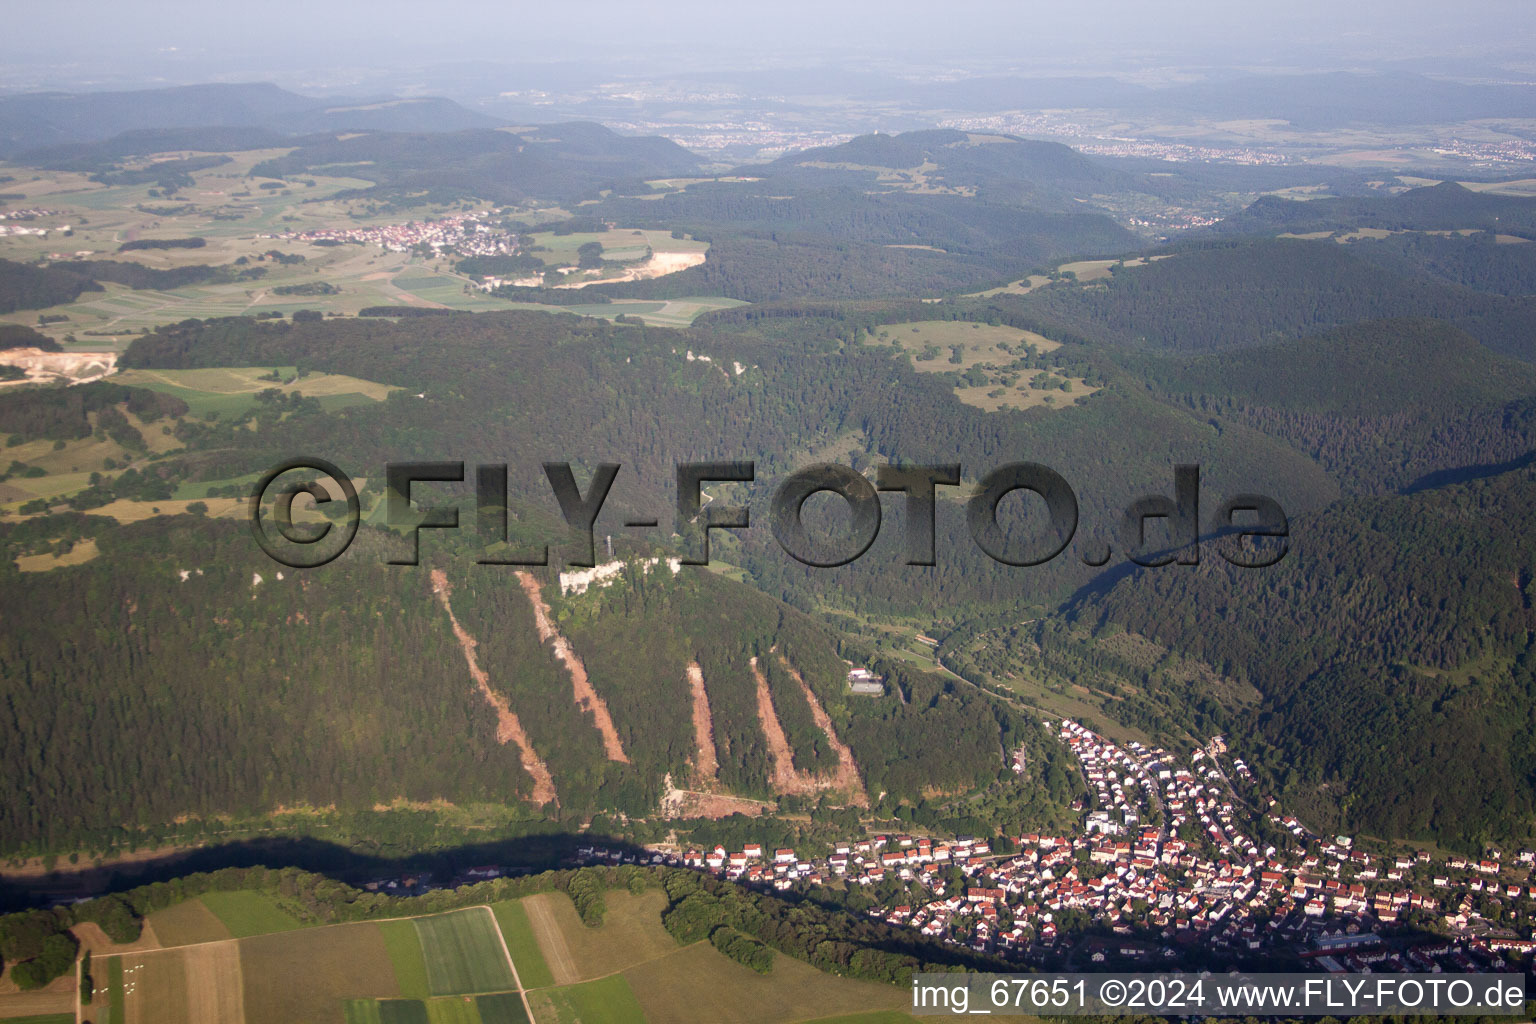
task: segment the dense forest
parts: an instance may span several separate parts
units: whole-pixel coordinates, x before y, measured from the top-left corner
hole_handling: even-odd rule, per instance
[[[1178,574],[1136,573],[1075,609],[1078,619],[1097,626],[1115,622],[1256,686],[1264,700],[1240,725],[1280,791],[1324,821],[1377,834],[1445,838],[1469,849],[1500,835],[1523,834],[1531,813],[1536,754],[1530,748],[1533,616],[1527,590],[1536,567],[1529,547],[1534,471],[1526,467],[1483,480],[1398,496],[1349,500],[1293,522],[1294,553],[1273,569],[1251,572],[1208,559],[1196,571]]]
[[[534,196],[558,200],[578,200],[622,181],[643,188],[642,179],[698,173],[699,159],[675,144],[659,137],[627,138],[596,124],[576,122],[510,131],[482,129],[443,133],[375,132],[307,139],[288,154],[261,162],[251,170],[256,177],[287,178],[325,167],[328,174],[345,173],[377,183],[357,194],[386,199],[425,194],[441,202],[470,197],[500,203],[518,203]]]
[[[1456,325],[1494,351],[1529,360],[1536,357],[1528,325],[1536,315],[1536,297],[1497,295],[1434,279],[1358,255],[1352,247],[1325,240],[1273,239],[1186,247],[1147,265],[1117,269],[1102,288],[1046,288],[1014,300],[1037,316],[1055,319],[1079,333],[1116,343],[1179,352],[1217,351],[1301,337],[1363,320],[1409,316],[1432,317]]]
[[[37,266],[0,259],[0,313],[10,313],[18,310],[41,309],[72,302],[83,292],[102,290],[100,285],[82,275],[78,275],[59,268]]]
[[[1225,733],[1270,790],[1311,824],[1466,847],[1527,836],[1536,805],[1529,510],[1536,448],[1536,248],[1530,202],[1447,187],[1296,203],[1267,196],[1211,229],[1154,246],[1101,211],[1103,194],[1178,197],[1228,172],[1148,173],[1044,143],[947,131],[872,136],[738,170],[747,180],[654,181],[701,174],[698,160],[664,140],[626,138],[588,124],[508,131],[326,133],[256,167],[256,175],[354,174],[376,183],[352,195],[405,207],[436,200],[562,201],[568,221],[506,221],[508,231],[597,232],[612,224],[671,231],[710,243],[704,263],[665,277],[572,289],[502,289],[499,296],[550,305],[718,295],[746,301],[678,329],[550,311],[470,313],[432,305],[367,306],[358,315],[190,320],[145,331],[120,353],[125,370],[294,367],[258,393],[194,415],[172,387],[25,386],[0,389],[0,433],[12,447],[117,441],[122,459],[0,519],[0,679],[0,762],[20,799],[0,803],[0,852],[62,851],[191,818],[261,820],[279,806],[360,814],[396,800],[502,807],[515,827],[610,820],[650,829],[671,785],[764,803],[780,817],[689,823],[698,836],[784,828],[785,841],[870,818],[980,834],[1069,823],[1081,780],[1038,709],[1005,686],[1021,674],[1092,691],[1120,723],[1178,745]],[[907,565],[907,531],[925,528],[898,493],[883,495],[879,537],[852,565],[813,569],[788,556],[768,526],[774,490],[795,470],[830,459],[871,477],[884,464],[960,465],[962,485],[937,489],[934,565]],[[360,480],[366,522],[347,556],[319,570],[286,570],[261,554],[243,522],[157,513],[176,494],[241,498],[263,468],[299,453],[321,454]],[[385,464],[409,459],[507,465],[508,544],[552,549],[527,588],[511,567],[479,563],[493,542],[474,530],[470,482],[419,487],[418,502],[458,503],[462,529],[424,532],[420,567],[388,565],[409,543],[385,526]],[[1073,489],[1076,531],[1057,557],[1038,565],[1006,565],[977,543],[973,500],[989,471],[1024,460],[1048,466]],[[115,259],[0,264],[0,312],[48,308],[110,285],[162,289],[259,277],[250,261],[156,270]],[[631,566],[610,586],[566,595],[555,576],[575,555],[541,462],[569,462],[583,489],[601,463],[622,465],[594,532]],[[643,568],[640,560],[699,552],[699,532],[675,520],[679,463],[750,460],[753,480],[705,484],[710,503],[749,510],[750,527],[711,533],[712,567]],[[681,894],[671,923],[754,965],[783,944],[722,892]],[[1240,543],[1216,512],[1237,494],[1271,497],[1288,518],[1287,556],[1269,569],[1241,570],[1220,557]],[[1136,568],[1128,559],[1185,543],[1166,524],[1126,515],[1137,500],[1174,494],[1176,465],[1198,465],[1199,564]],[[964,344],[925,358],[890,333],[966,323],[1031,339],[969,365]],[[1041,500],[1021,491],[996,504],[1000,548],[1027,554],[1049,535]],[[1027,408],[980,401],[966,383],[1027,375],[1075,385]],[[326,405],[303,384],[310,374],[342,374],[394,388],[383,400]],[[127,140],[58,155],[109,176],[136,145]],[[717,770],[701,772],[691,672],[701,676]],[[459,272],[483,276],[527,271],[529,255],[456,258]],[[26,575],[13,559],[80,548],[94,558]],[[852,665],[882,676],[883,696],[853,696],[845,680]],[[829,502],[807,505],[811,531],[838,536]],[[1113,258],[1107,275],[1062,273],[1064,260]],[[43,334],[12,324],[0,345],[50,347]],[[128,526],[104,518],[117,501],[153,506]],[[931,655],[902,646],[917,631],[938,641]],[[44,471],[9,458],[12,485]],[[1022,778],[1005,767],[1018,747],[1030,751]],[[1037,287],[987,291],[1038,272]]]
[[[1494,230],[1528,238],[1536,229],[1536,212],[1525,198],[1478,193],[1454,182],[1443,182],[1437,185],[1414,189],[1398,196],[1350,196],[1307,201],[1289,200],[1273,196],[1263,196],[1240,213],[1224,219],[1215,231],[1228,234],[1310,233],[1316,231],[1346,231],[1362,229],[1431,231]]]
[[[385,543],[367,529],[335,573],[305,577],[279,571],[250,545],[244,528],[208,520],[189,525],[161,518],[120,530],[85,518],[46,531],[99,544],[101,556],[84,566],[5,589],[6,634],[0,667],[6,678],[28,681],[4,697],[7,774],[34,796],[3,808],[7,851],[81,843],[123,823],[148,825],[186,814],[258,816],[276,806],[363,808],[392,800],[503,803],[534,795],[516,746],[497,741],[497,715],[475,687],[446,612],[435,602],[426,572],[385,565]],[[1000,771],[1006,734],[1027,729],[984,696],[908,671],[901,698],[849,699],[836,637],[806,617],[742,585],[697,568],[675,578],[635,573],[622,586],[565,602],[550,588],[561,625],[616,724],[627,763],[609,761],[592,719],[575,704],[569,672],[539,636],[530,604],[510,572],[447,562],[456,619],[477,643],[476,659],[557,781],[551,816],[580,816],[608,808],[641,815],[656,805],[664,773],[681,778],[694,751],[685,673],[690,661],[703,665],[725,790],[772,800],[776,795],[747,660],[756,654],[773,667],[775,706],[797,751],[819,751],[824,762],[796,766],[825,773],[827,737],[813,724],[798,685],[786,686],[791,667],[810,683],[874,788],[894,806],[916,802],[934,785],[960,793],[986,784]],[[31,526],[10,540],[13,550],[44,534]],[[84,777],[68,768],[86,759],[99,767]],[[130,799],[113,780],[137,779]],[[91,644],[79,644],[80,623],[89,623]]]
[[[704,184],[654,200],[610,199],[597,208],[618,222],[645,227],[683,227],[691,236],[712,242],[705,264],[651,281],[596,286],[594,290],[615,297],[668,297],[693,294],[719,294],[755,302],[778,299],[820,297],[850,299],[959,292],[1024,274],[1047,262],[1074,255],[1121,252],[1134,244],[1134,237],[1102,214],[1025,208],[958,196],[871,194],[849,187],[801,187],[788,196],[777,194],[766,180],[754,191]]]

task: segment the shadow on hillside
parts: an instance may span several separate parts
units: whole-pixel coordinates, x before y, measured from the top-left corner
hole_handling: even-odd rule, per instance
[[[1119,583],[1138,573],[1190,571],[1197,567],[1172,564],[1161,566],[1144,566],[1126,557],[1121,553],[1111,551],[1111,560],[1116,563],[1097,574],[1071,594],[1062,604],[1062,610],[1074,615],[1082,611],[1085,605],[1094,598],[1107,594]],[[1242,527],[1226,527],[1219,530],[1201,532],[1196,540],[1202,560],[1214,560],[1220,564],[1226,564],[1214,546],[1217,541],[1242,535],[1244,531]],[[1141,554],[1142,560],[1151,561],[1174,557],[1183,549],[1183,545],[1158,549]],[[1291,544],[1287,557],[1294,557],[1294,543]]]
[[[1441,470],[1425,474],[1402,489],[1400,493],[1410,495],[1455,484],[1467,483],[1497,476],[1532,465],[1536,460],[1536,450],[1513,459],[1495,463],[1480,464]]]
[[[574,864],[580,846],[596,845],[640,856],[645,851],[626,840],[605,835],[552,833],[457,846],[444,850],[391,857],[363,853],[333,842],[307,837],[264,837],[175,852],[125,865],[83,866],[57,870],[34,880],[0,879],[0,912],[47,905],[123,890],[192,874],[233,867],[299,868],[359,887],[370,881],[416,876],[429,877],[438,887],[454,884],[470,868],[494,864],[505,875],[530,874]]]

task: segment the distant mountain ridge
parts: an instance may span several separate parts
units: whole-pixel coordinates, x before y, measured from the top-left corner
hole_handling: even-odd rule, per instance
[[[1351,196],[1299,201],[1264,195],[1241,212],[1220,221],[1210,230],[1217,234],[1305,233],[1358,229],[1438,231],[1477,230],[1524,236],[1536,235],[1536,205],[1526,198],[1475,192],[1456,182],[1446,181],[1435,185],[1412,189],[1397,196]]]
[[[626,137],[593,122],[578,122],[518,127],[438,97],[347,99],[305,97],[267,83],[204,85],[127,92],[30,94],[0,98],[0,158],[49,169],[94,173],[115,170],[123,159],[184,150],[216,152],[293,147],[293,154],[264,162],[258,172],[276,176],[305,172],[318,163],[365,166],[381,192],[434,192],[455,197],[473,194],[499,201],[517,201],[532,195],[577,200],[615,183],[700,173],[700,159],[665,137]]]
[[[1102,192],[1144,190],[1148,184],[1139,176],[1102,164],[1063,144],[996,133],[974,133],[951,129],[930,129],[888,135],[879,133],[857,137],[845,143],[790,153],[768,164],[743,166],[734,173],[802,184],[864,182],[888,189],[972,193],[1008,203],[1035,206],[1068,206],[1072,199]]]
[[[1213,77],[1204,81],[1152,87],[1107,77],[1056,77],[982,76],[927,87],[933,100],[967,111],[1101,107],[1129,111],[1176,110],[1200,116],[1224,118],[1266,117],[1284,120],[1299,128],[1324,129],[1363,123],[1402,125],[1465,120],[1482,117],[1530,117],[1536,114],[1536,89],[1519,84],[1472,84],[1408,73],[1321,72],[1297,74],[1245,74]]]
[[[185,85],[160,89],[86,93],[45,92],[0,97],[0,157],[10,158],[29,151],[70,144],[101,142],[128,133],[221,128],[265,129],[282,137],[345,130],[444,132],[503,126],[505,122],[440,97],[380,97],[337,100],[302,96],[269,83]]]
[[[378,131],[344,137],[333,133],[300,139],[292,153],[256,165],[254,174],[278,177],[314,172],[315,167],[349,167],[354,175],[377,182],[370,195],[430,195],[440,198],[482,197],[497,202],[516,202],[533,195],[561,200],[581,199],[625,181],[637,187],[644,178],[698,174],[699,159],[670,140],[658,137],[625,137],[595,123],[576,122],[530,128],[433,132]]]

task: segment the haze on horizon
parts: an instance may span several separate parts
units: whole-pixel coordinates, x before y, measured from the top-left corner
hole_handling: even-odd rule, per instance
[[[1486,0],[1454,7],[1427,0],[1333,2],[1304,0],[1281,5],[1235,4],[1218,0],[1175,0],[1165,3],[1107,0],[1090,8],[992,1],[942,4],[909,0],[829,4],[792,0],[766,8],[682,0],[654,3],[595,0],[577,6],[505,4],[474,0],[449,6],[346,0],[319,4],[280,0],[238,9],[170,0],[114,5],[95,0],[62,0],[53,4],[13,6],[0,42],[0,89],[107,88],[264,79],[311,90],[477,91],[504,80],[513,87],[535,87],[542,79],[649,76],[820,66],[934,78],[994,73],[1114,75],[1167,80],[1197,76],[1215,68],[1314,70],[1393,68],[1504,81],[1536,81],[1536,23],[1525,0]]]

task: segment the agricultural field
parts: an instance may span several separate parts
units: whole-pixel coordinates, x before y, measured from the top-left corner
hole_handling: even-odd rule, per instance
[[[248,176],[255,163],[286,153],[285,149],[230,153],[230,162],[191,173],[194,184],[168,193],[156,183],[105,186],[80,173],[7,166],[7,207],[51,211],[21,226],[39,233],[0,236],[0,257],[21,262],[78,258],[133,262],[158,271],[205,264],[252,273],[248,279],[198,283],[174,288],[136,290],[114,282],[46,311],[24,310],[0,316],[0,322],[36,325],[40,312],[69,319],[38,328],[73,351],[117,351],[141,331],[185,319],[311,310],[349,316],[368,306],[407,305],[481,311],[515,308],[520,304],[492,296],[453,268],[459,256],[392,251],[370,241],[318,242],[311,237],[280,237],[418,223],[472,212],[470,204],[427,203],[406,209],[384,209],[373,200],[335,196],[370,184],[360,179],[309,174],[289,182]],[[709,244],[662,231],[622,228],[598,233],[535,233],[533,254],[552,268],[568,268],[560,287],[663,276],[702,262]],[[659,322],[683,327],[701,312],[729,301],[702,298],[671,303]],[[602,245],[607,268],[577,271],[579,246],[594,241]],[[203,238],[199,248],[120,249],[125,243]],[[567,215],[563,210],[504,210],[517,219],[536,221]],[[599,305],[589,314],[606,317],[643,312],[624,302]],[[124,161],[126,167],[146,166],[152,158]]]
[[[649,1019],[623,975],[614,975],[603,979],[563,987],[543,990],[530,994],[530,1004],[538,1024],[646,1024]],[[701,999],[696,989],[693,993],[694,1001],[714,1005],[716,996],[712,993],[707,1000]],[[667,1021],[666,1017],[657,1017],[656,1021]]]
[[[302,927],[301,922],[281,907],[275,898],[265,893],[241,890],[225,892],[221,891],[206,893],[199,898],[235,938],[242,938],[292,930]]]
[[[897,1011],[905,1005],[906,991],[896,987],[835,977],[787,956],[777,955],[771,972],[763,976],[722,955],[706,940],[681,948],[661,926],[662,893],[650,891],[638,896],[617,890],[605,893],[608,909],[602,925],[591,929],[582,924],[567,896],[553,892],[498,906],[498,920],[510,920],[505,908],[521,905],[555,984],[548,987],[533,983],[524,956],[516,958],[538,1024],[628,1024],[647,1021],[670,1024],[772,1024],[850,1014],[850,1024],[880,1024],[909,1019]],[[516,920],[503,925],[504,934],[521,929]]]
[[[529,1019],[520,996],[514,992],[488,995],[451,997],[422,1000],[351,1000],[345,1005],[344,1018],[346,1024],[527,1024]]]
[[[380,924],[389,958],[392,965],[401,995],[413,999],[425,999],[431,994],[427,969],[418,932],[413,922],[408,919],[384,921]]]
[[[97,1000],[105,1000],[105,1005],[94,1011],[102,1024],[241,1024],[245,1021],[241,968],[241,949],[234,939],[174,948],[127,953],[96,961],[99,986]],[[101,985],[101,966],[105,966],[105,985]]]
[[[236,367],[181,370],[128,370],[112,375],[112,382],[165,393],[187,402],[189,417],[237,416],[258,404],[257,395],[269,389],[313,397],[327,410],[380,402],[398,388],[343,375],[314,373],[299,377],[294,367]],[[8,445],[4,450],[8,466],[20,462],[26,471],[14,471],[0,483],[0,510],[14,512],[35,499],[59,500],[89,487],[92,474],[131,467],[142,468],[146,458],[181,447],[168,420],[146,423],[124,410],[128,424],[142,436],[146,451],[131,451],[106,434],[61,441],[39,439]],[[244,508],[243,498],[207,497],[210,488],[255,482],[255,473],[247,477],[182,485],[170,499],[158,501],[117,500],[90,512],[128,523],[163,514],[184,514],[192,501],[202,501],[210,517],[238,516]],[[82,547],[61,557],[36,556],[23,567],[37,572],[94,558],[94,549]],[[90,413],[93,424],[100,414]]]
[[[202,900],[193,898],[152,913],[146,921],[161,945],[168,947],[223,940],[234,937],[229,928]]]
[[[722,955],[709,942],[700,942],[624,971],[622,976],[651,1021],[673,1024],[770,1024],[873,1009],[896,1009],[907,1004],[908,992],[899,987],[835,977],[785,955],[775,955],[772,972],[763,976]],[[710,992],[709,1000],[700,1000],[699,992]]]
[[[426,918],[305,927],[267,893],[239,891],[209,893],[151,915],[150,926],[169,948],[96,955],[99,996],[92,1010],[95,1020],[124,1024],[296,1024],[347,1020],[422,1021],[432,1024],[497,1024],[527,1020],[493,916],[484,906]],[[74,989],[69,984],[60,996],[68,1006]]]
[[[1099,389],[1086,385],[1081,378],[1072,378],[1041,367],[1023,365],[1023,361],[1035,359],[1060,347],[1058,343],[1035,333],[1015,328],[963,321],[924,321],[880,326],[875,335],[876,343],[895,345],[907,353],[918,372],[956,374],[955,395],[964,403],[990,412],[1038,407],[1061,408],[1076,403]]]
[[[517,970],[519,979],[525,988],[540,988],[554,985],[554,979],[534,932],[522,900],[509,900],[491,906],[497,923]]]
[[[7,976],[0,984],[0,1022],[9,1022],[15,1020],[30,1020],[35,1017],[47,1020],[49,1016],[70,1011],[68,1019],[74,1021],[72,1012],[76,996],[73,974],[57,979],[41,990],[19,991]]]
[[[461,995],[510,990],[516,987],[493,915],[482,907],[447,914],[413,919],[426,967],[429,989],[433,995]]]
[[[662,893],[605,893],[608,907],[602,926],[583,926],[566,894],[552,893],[425,917],[300,928],[272,897],[256,892],[211,893],[152,915],[151,926],[170,948],[95,953],[96,996],[87,1016],[99,1024],[518,1024],[530,1021],[507,958],[513,956],[536,1024],[771,1024],[834,1018],[842,1024],[885,1024],[908,1019],[898,1012],[906,995],[902,988],[839,978],[780,954],[768,976],[757,974],[724,956],[705,940],[681,948],[661,926]],[[35,1012],[65,1010],[74,996],[70,979],[64,979],[53,1004],[37,1004]],[[12,1012],[0,994],[0,1015]],[[254,935],[257,928],[283,929]]]
[[[336,1021],[343,1002],[349,999],[396,999],[402,996],[382,927],[374,923],[356,923],[278,933],[244,939],[239,942],[243,984],[245,1021],[249,1024],[292,1024]]]
[[[529,897],[522,902],[555,983],[561,986],[605,976],[638,963],[677,951],[677,943],[661,924],[660,915],[665,906],[664,894],[649,890],[638,896],[625,892],[606,892],[607,911],[603,925],[591,929],[582,923],[569,897],[561,893],[548,893]]]
[[[130,369],[111,375],[113,383],[167,393],[186,402],[191,416],[200,418],[212,414],[226,416],[242,413],[257,404],[256,396],[264,390],[276,389],[285,395],[295,393],[314,398],[329,412],[335,409],[384,401],[389,393],[399,388],[339,374],[311,373],[299,378],[295,367],[228,367],[175,370]]]

